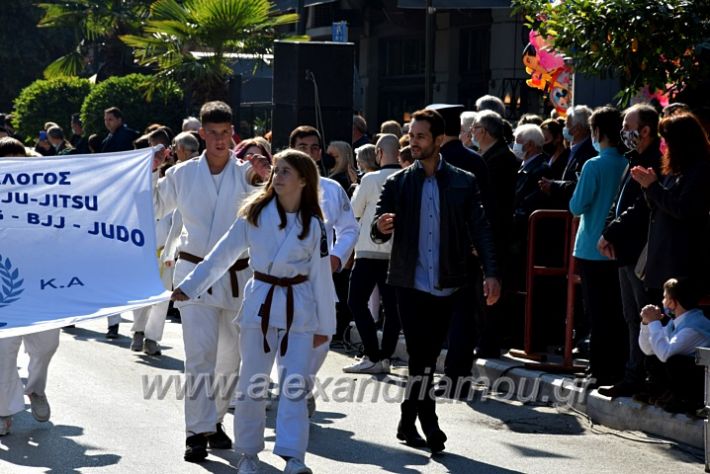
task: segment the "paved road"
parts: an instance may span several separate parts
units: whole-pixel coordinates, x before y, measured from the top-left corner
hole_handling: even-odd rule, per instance
[[[449,437],[446,454],[432,458],[427,451],[402,446],[393,436],[398,418],[398,404],[383,400],[382,392],[395,399],[405,370],[398,367],[392,377],[376,379],[369,376],[344,377],[340,370],[350,359],[346,354],[331,353],[321,376],[339,377],[327,387],[328,401],[319,400],[319,410],[313,420],[308,464],[318,473],[479,473],[634,472],[703,473],[701,452],[636,433],[622,433],[594,426],[582,416],[559,408],[486,398],[469,403],[441,403],[438,409],[441,426]],[[167,323],[162,357],[156,358],[130,352],[128,336],[111,342],[104,340],[105,320],[84,323],[62,334],[61,344],[50,368],[48,395],[53,411],[50,423],[36,423],[27,410],[15,417],[14,433],[0,439],[0,473],[58,473],[91,472],[124,473],[234,473],[237,457],[229,451],[214,452],[203,465],[193,465],[182,460],[184,438],[182,404],[172,392],[165,400],[143,399],[142,377],[178,375],[182,369],[181,325]],[[280,472],[285,463],[271,453],[274,437],[274,412],[270,411],[267,423],[267,449],[261,456],[264,473]],[[334,392],[334,386],[361,388],[367,382],[364,400],[348,402],[334,400],[348,397],[346,387]],[[232,415],[224,421],[231,434]],[[130,324],[121,324],[121,332],[126,335]],[[24,356],[20,360],[23,372],[27,362]],[[371,401],[376,389],[382,395]]]

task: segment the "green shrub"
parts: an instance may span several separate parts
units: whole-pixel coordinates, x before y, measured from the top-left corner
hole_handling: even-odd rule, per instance
[[[90,94],[91,84],[88,80],[68,77],[48,80],[38,80],[23,89],[14,102],[14,124],[20,137],[28,144],[34,143],[38,136],[38,132],[43,129],[46,122],[51,121],[61,125],[68,137],[70,133],[70,120],[71,114],[79,111],[86,97]]]
[[[169,126],[174,130],[178,130],[184,115],[182,93],[177,86],[160,89],[155,92],[149,102],[146,97],[147,84],[148,76],[140,74],[132,74],[121,77],[112,77],[94,86],[91,92],[85,99],[81,108],[81,115],[86,134],[96,133],[103,136],[107,133],[104,125],[103,116],[104,110],[115,105],[123,112],[124,122],[128,127],[142,133],[146,126],[152,123],[158,123]]]

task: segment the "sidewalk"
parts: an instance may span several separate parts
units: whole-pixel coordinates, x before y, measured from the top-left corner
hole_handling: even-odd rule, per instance
[[[513,389],[523,396],[528,396],[536,384],[537,397],[534,401],[546,403],[556,401],[569,404],[576,410],[587,415],[593,422],[621,431],[641,431],[702,449],[704,448],[704,421],[681,414],[671,414],[658,407],[646,405],[628,398],[612,399],[599,395],[597,391],[586,392],[572,376],[544,372],[525,368],[524,362],[503,356],[499,359],[476,359],[473,377],[489,379],[494,390],[506,390]],[[404,338],[400,338],[394,357],[406,362],[408,360]],[[350,334],[350,343],[357,344],[361,341],[356,328],[352,326]],[[442,350],[437,363],[437,371],[443,373],[446,350]]]

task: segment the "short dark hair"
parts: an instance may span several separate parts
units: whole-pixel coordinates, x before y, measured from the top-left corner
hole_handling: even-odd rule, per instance
[[[171,140],[167,131],[162,128],[160,128],[148,134],[148,141],[156,142],[163,145],[167,148],[171,145]]]
[[[71,113],[71,118],[70,120],[72,124],[76,123],[77,124],[82,125],[82,122],[79,113],[73,113],[72,115]]]
[[[625,110],[624,114],[634,113],[638,113],[639,129],[648,126],[650,130],[650,135],[655,138],[658,134],[659,113],[652,105],[641,103],[632,106]]]
[[[600,133],[600,142],[603,135],[608,140],[610,145],[617,147],[621,144],[620,130],[621,130],[623,122],[622,116],[620,111],[614,107],[610,106],[603,106],[595,109],[590,118],[590,126],[591,130],[598,129]]]
[[[311,136],[316,136],[322,148],[321,135],[319,131],[314,127],[307,125],[302,125],[295,128],[291,133],[289,137],[289,147],[293,148],[297,139],[305,138]]]
[[[18,140],[14,138],[10,137],[2,137],[0,140],[0,157],[17,156],[27,156],[27,152],[25,148],[22,143]]]
[[[416,120],[419,121],[425,121],[429,123],[432,136],[434,138],[445,134],[446,127],[444,119],[437,111],[428,109],[424,109],[416,111],[412,115],[412,121]]]
[[[89,136],[87,143],[90,151],[94,153],[97,153],[101,151],[102,143],[102,138],[97,134],[93,134]]]
[[[104,114],[111,114],[116,118],[123,120],[124,117],[122,112],[119,108],[114,106],[115,107],[110,107],[104,110]]]
[[[688,278],[671,278],[664,283],[663,288],[670,298],[678,302],[684,309],[692,309],[698,307],[700,299],[700,292],[697,283]]]
[[[548,119],[544,121],[540,126],[542,130],[546,130],[555,138],[562,136],[562,131],[564,126],[558,120],[554,119]]]
[[[233,115],[231,107],[223,101],[211,101],[204,103],[200,110],[200,120],[203,127],[208,123],[220,124],[223,123],[232,123]]]

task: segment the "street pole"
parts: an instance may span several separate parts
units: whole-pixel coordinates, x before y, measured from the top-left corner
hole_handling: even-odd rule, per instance
[[[298,19],[297,28],[296,34],[300,36],[305,35],[305,30],[306,22],[305,11],[304,0],[297,0],[297,6],[296,11],[298,15]]]
[[[432,99],[432,51],[434,39],[433,35],[434,31],[433,27],[434,9],[432,6],[432,0],[426,0],[425,21],[425,85],[424,104],[427,105],[431,103]]]

